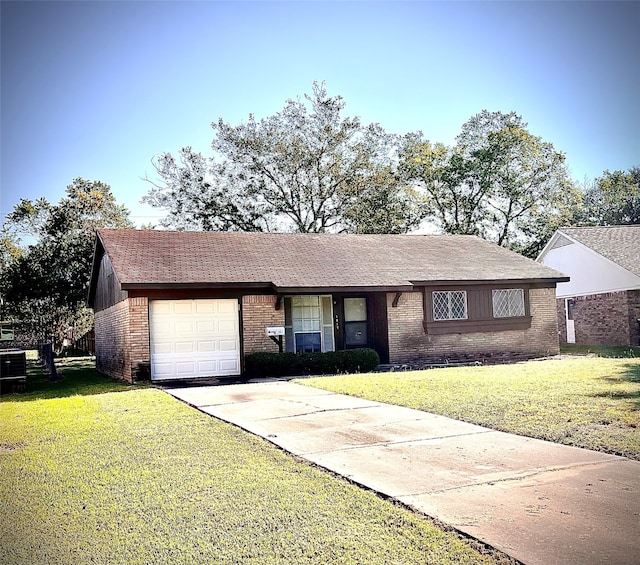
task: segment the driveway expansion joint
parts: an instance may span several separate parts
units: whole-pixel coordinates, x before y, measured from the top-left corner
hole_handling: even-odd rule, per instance
[[[388,447],[410,445],[414,444],[417,445],[433,442],[446,439],[468,437],[481,434],[490,433],[492,430],[476,432],[453,434],[442,436],[419,439],[388,441],[382,441],[370,443],[340,447],[334,447],[328,450],[323,450],[300,452],[301,455],[319,455],[325,453],[336,453],[378,447]],[[340,425],[332,428],[323,428],[323,430],[332,429],[340,429]],[[278,434],[271,434],[267,437],[278,437]],[[300,432],[288,432],[291,433],[306,433],[304,431]]]
[[[623,458],[614,458],[610,459],[604,459],[599,461],[585,462],[566,465],[535,469],[531,471],[515,472],[511,475],[502,477],[493,478],[488,480],[472,482],[441,489],[429,490],[421,492],[398,495],[400,497],[406,497],[426,495],[434,495],[476,487],[483,486],[491,486],[498,483],[515,482],[524,480],[547,473],[554,473],[574,469],[590,467],[615,462],[619,462]]]
[[[325,413],[330,413],[349,412],[355,409],[359,410],[362,409],[378,408],[375,406],[354,407],[325,408],[317,407],[317,409],[304,412],[298,414],[292,415],[287,414],[266,418],[261,419],[261,421],[271,421],[276,420],[289,419],[293,417],[298,417],[311,415]],[[306,404],[301,402],[295,401],[291,401],[294,403],[303,405]]]

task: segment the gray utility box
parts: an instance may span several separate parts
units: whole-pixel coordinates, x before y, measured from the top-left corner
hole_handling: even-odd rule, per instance
[[[0,349],[0,393],[15,392],[23,392],[25,387],[26,379],[26,355],[25,351],[18,349]]]

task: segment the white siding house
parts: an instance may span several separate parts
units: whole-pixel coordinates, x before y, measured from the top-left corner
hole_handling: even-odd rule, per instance
[[[580,228],[564,228],[557,231],[538,257],[538,261],[569,276],[570,282],[562,282],[557,285],[556,296],[558,300],[559,324],[561,340],[570,343],[624,345],[640,345],[640,247],[640,225]]]

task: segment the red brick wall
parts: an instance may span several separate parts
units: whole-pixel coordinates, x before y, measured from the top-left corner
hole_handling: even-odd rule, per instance
[[[433,350],[430,342],[423,329],[423,317],[422,292],[402,293],[396,307],[392,305],[395,294],[387,293],[387,310],[389,345],[389,357],[390,363],[405,363],[432,356]]]
[[[110,307],[95,313],[95,342],[96,368],[100,372],[122,380],[130,380],[129,311],[128,301],[124,300]]]
[[[284,309],[283,304],[279,310],[275,309],[276,296],[270,295],[254,295],[252,296],[243,296],[242,301],[242,313],[244,354],[255,352],[278,352],[278,347],[265,333],[265,328],[269,326],[284,326]]]
[[[559,342],[564,344],[567,343],[567,332],[566,309],[566,298],[561,298],[556,300]]]
[[[112,377],[130,382],[142,378],[148,378],[149,363],[150,359],[149,348],[148,302],[146,297],[124,300],[110,307],[95,314],[95,328],[96,366],[97,370]]]
[[[425,335],[422,323],[423,319],[422,292],[403,293],[396,308],[392,308],[393,294],[387,294],[388,308],[390,363],[410,363],[473,360],[498,360],[528,358],[558,354],[559,350],[555,292],[554,288],[530,290],[530,306],[532,317],[532,324],[529,329],[459,334]]]
[[[130,379],[150,379],[150,342],[148,301],[147,297],[128,298],[129,308],[130,338]]]
[[[638,326],[636,320],[640,315],[640,291],[624,291],[575,297],[574,319],[576,338],[576,344],[595,345],[638,345]]]
[[[525,339],[530,343],[531,351],[545,355],[555,355],[559,354],[559,347],[557,313],[556,299],[555,298],[556,288],[552,288],[530,289],[530,306],[532,317],[532,323],[529,329],[525,331]]]

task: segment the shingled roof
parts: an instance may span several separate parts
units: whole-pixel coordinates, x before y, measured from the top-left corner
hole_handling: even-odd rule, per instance
[[[143,288],[188,287],[263,286],[279,292],[328,291],[332,289],[359,290],[410,290],[415,284],[522,280],[556,282],[568,280],[564,275],[550,268],[474,236],[317,234],[159,231],[151,230],[99,230],[92,282],[94,291],[99,264],[103,253],[107,254],[123,289]]]
[[[597,253],[626,269],[635,275],[640,276],[640,225],[627,225],[625,226],[590,227],[563,228],[558,231],[575,241],[590,248]]]

